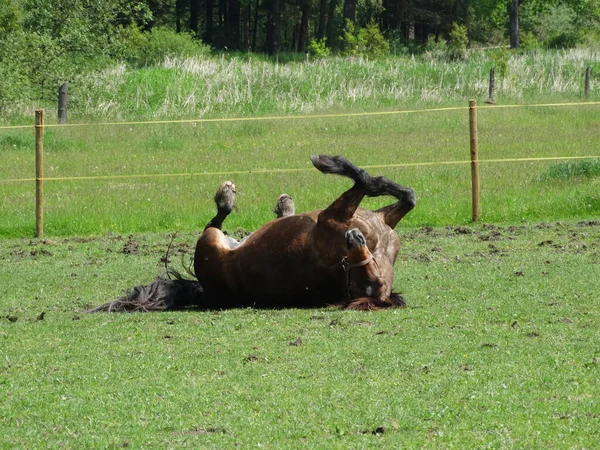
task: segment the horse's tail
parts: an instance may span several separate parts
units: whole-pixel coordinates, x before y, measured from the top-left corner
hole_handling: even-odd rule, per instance
[[[159,277],[152,283],[148,285],[139,285],[129,290],[123,297],[88,310],[87,312],[137,312],[156,311],[175,310],[201,304],[204,295],[204,291],[198,281],[183,278],[181,274],[169,268],[165,275]]]

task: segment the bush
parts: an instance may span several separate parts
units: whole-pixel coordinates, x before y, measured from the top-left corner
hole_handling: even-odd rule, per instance
[[[178,57],[183,58],[206,55],[210,53],[210,47],[198,40],[188,33],[180,33],[164,28],[156,28],[149,32],[141,32],[136,28],[131,28],[124,53],[125,59],[130,63],[141,66],[148,66],[160,63],[167,57]]]
[[[308,47],[309,53],[313,57],[318,59],[327,57],[331,55],[331,51],[326,45],[326,38],[318,40],[312,39],[311,40]]]
[[[468,31],[466,26],[457,24],[455,21],[452,25],[451,30],[449,34],[450,39],[447,50],[448,52],[448,57],[452,60],[467,60],[467,47],[469,42],[468,35]]]
[[[360,56],[377,57],[389,55],[390,50],[390,45],[379,29],[378,25],[372,22],[364,28],[360,28],[356,30],[354,24],[348,20],[344,32],[343,41],[345,45],[343,54],[347,56]]]
[[[540,43],[533,33],[531,31],[527,31],[520,34],[520,49],[527,51],[535,50],[541,47]]]
[[[425,45],[424,59],[432,61],[445,61],[447,56],[447,44],[445,40],[440,38],[436,41],[435,37],[432,35],[429,36]]]

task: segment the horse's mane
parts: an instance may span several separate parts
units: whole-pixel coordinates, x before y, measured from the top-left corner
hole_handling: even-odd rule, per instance
[[[152,283],[148,285],[138,285],[126,292],[124,296],[91,309],[86,312],[136,312],[159,311],[183,309],[192,306],[200,304],[203,298],[204,292],[198,281],[184,278],[181,274],[172,269],[168,269],[164,274],[160,276]]]

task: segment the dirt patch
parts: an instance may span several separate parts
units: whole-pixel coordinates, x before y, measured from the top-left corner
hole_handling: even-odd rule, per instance
[[[124,246],[121,252],[124,254],[129,255],[138,255],[139,253],[139,244],[135,239],[134,241],[133,236],[130,236]]]

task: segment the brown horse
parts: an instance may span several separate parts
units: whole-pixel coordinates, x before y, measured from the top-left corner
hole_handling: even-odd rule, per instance
[[[279,218],[265,224],[239,244],[221,232],[223,222],[232,209],[235,196],[235,188],[231,182],[223,183],[216,196],[217,214],[208,224],[197,242],[194,259],[195,274],[204,291],[206,307],[219,308],[242,306],[273,307],[312,307],[333,304],[352,309],[372,310],[387,307],[405,306],[402,297],[392,292],[393,278],[393,266],[401,243],[393,228],[416,204],[414,191],[383,177],[373,177],[341,156],[311,156],[312,164],[321,172],[341,175],[353,179],[354,185],[325,209],[295,215],[283,212]],[[398,199],[395,203],[375,211],[359,208],[364,196],[390,195]],[[290,198],[284,194],[278,200],[276,212],[281,211]]]
[[[167,273],[175,278],[159,278],[150,285],[135,287],[122,298],[94,308],[89,311],[149,311],[178,309],[194,306],[204,309],[219,309],[243,306],[262,307],[314,307],[334,305],[351,309],[369,310],[405,306],[403,298],[392,291],[393,281],[393,266],[401,244],[394,229],[400,220],[414,208],[416,200],[413,190],[399,185],[384,177],[373,177],[341,156],[311,156],[312,163],[321,172],[341,175],[351,179],[355,184],[325,209],[295,215],[293,200],[285,193],[279,197],[274,211],[279,218],[265,224],[240,243],[224,234],[221,230],[224,221],[233,209],[235,198],[235,187],[229,180],[222,184],[215,197],[218,212],[207,225],[197,242],[194,259],[194,271],[198,281],[185,279],[173,270]],[[395,203],[375,211],[360,208],[359,204],[365,196],[377,196],[388,195],[397,198]]]

